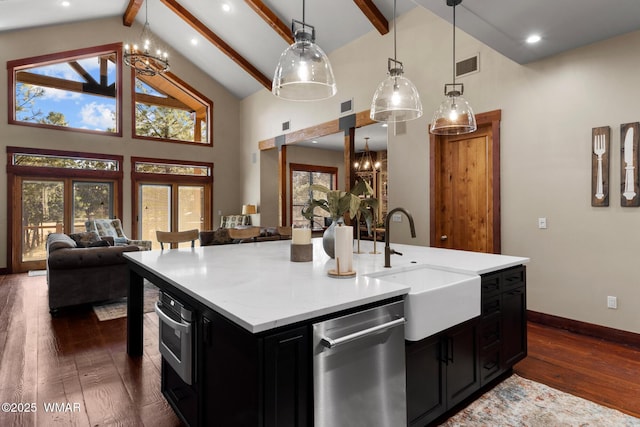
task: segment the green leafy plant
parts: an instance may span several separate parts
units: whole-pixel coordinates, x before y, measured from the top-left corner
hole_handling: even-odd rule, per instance
[[[310,186],[311,190],[320,192],[325,194],[326,199],[310,199],[302,210],[302,215],[307,219],[312,220],[314,217],[314,211],[316,207],[328,212],[331,217],[334,221],[348,213],[351,219],[357,218],[358,222],[364,216],[370,234],[371,225],[373,220],[373,213],[378,209],[378,199],[369,196],[373,195],[373,190],[369,184],[365,181],[359,179],[350,192],[338,190],[331,190],[324,186],[316,184]]]

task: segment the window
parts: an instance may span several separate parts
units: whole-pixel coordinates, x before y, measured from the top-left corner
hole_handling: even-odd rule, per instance
[[[81,157],[83,158],[61,155],[53,155],[34,153],[14,152],[11,157],[11,164],[14,166],[28,167],[51,168],[78,169],[100,171],[119,171],[121,162],[114,159],[101,159]]]
[[[171,73],[165,73],[152,76],[147,76],[131,73],[134,75],[133,82],[133,99],[135,114],[134,138],[138,138],[206,145],[212,145],[212,115],[213,103]]]
[[[95,218],[121,217],[122,156],[117,156],[12,147],[7,147],[9,193],[12,199],[19,201],[10,206],[11,229],[10,242],[12,272],[18,272],[44,268],[46,256],[46,237],[48,233],[71,233],[85,231],[85,221]]]
[[[116,136],[121,136],[121,44],[108,45],[10,61],[8,63],[9,86],[12,90],[13,95],[9,97],[9,124],[15,124],[60,129]]]
[[[139,173],[160,174],[194,176],[211,176],[211,167],[207,165],[185,165],[174,163],[169,164],[167,163],[136,161],[134,167],[135,172]]]
[[[309,187],[314,184],[319,184],[331,189],[337,189],[337,168],[331,167],[297,164],[291,163],[290,166],[290,187],[291,198],[290,203],[291,209],[290,213],[292,224],[300,224],[306,222],[310,222],[312,229],[321,229],[325,226],[323,218],[329,217],[329,213],[317,207],[314,211],[315,218],[310,221],[306,220],[302,215],[302,208],[308,203],[311,198],[317,199],[327,197],[323,194],[312,190]]]
[[[159,249],[159,244],[156,237],[156,231],[183,231],[196,228],[200,230],[211,229],[212,223],[211,213],[212,209],[212,175],[213,165],[209,163],[203,163],[137,158],[133,157],[132,162],[132,182],[135,190],[133,196],[134,217],[137,223],[135,228],[138,238],[153,241],[153,249]],[[178,246],[190,246],[189,241]]]

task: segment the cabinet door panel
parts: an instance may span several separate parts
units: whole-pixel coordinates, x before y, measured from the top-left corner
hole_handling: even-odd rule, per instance
[[[203,322],[203,335],[200,339],[199,360],[197,374],[200,384],[199,388],[201,395],[199,400],[203,417],[200,425],[213,426],[259,425],[260,416],[259,409],[260,400],[257,386],[259,379],[258,343],[254,336],[216,313],[211,313]]]
[[[302,327],[266,337],[264,341],[265,362],[264,417],[264,427],[290,426],[303,427],[309,425],[309,386],[310,368],[309,333],[307,327]]]
[[[504,368],[509,367],[526,356],[527,349],[526,318],[526,293],[525,286],[521,286],[505,292],[502,297],[503,303],[503,338],[502,347]]]
[[[447,385],[448,407],[451,408],[478,389],[480,382],[479,371],[477,337],[478,321],[473,321],[450,331],[448,335],[449,345],[449,349],[447,369]]]
[[[407,342],[406,349],[407,397],[408,424],[412,426],[424,426],[442,414],[446,409],[444,398],[444,365],[441,361],[441,344],[440,335],[417,342]]]

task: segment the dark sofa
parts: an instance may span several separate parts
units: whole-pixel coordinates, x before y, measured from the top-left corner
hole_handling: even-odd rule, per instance
[[[61,308],[75,305],[115,299],[127,296],[129,273],[126,261],[122,254],[126,252],[138,251],[139,247],[134,245],[120,246],[99,246],[94,243],[86,245],[96,247],[78,247],[78,245],[85,246],[82,242],[77,242],[67,235],[60,233],[51,233],[47,239],[47,272],[48,292],[50,312],[54,315]]]
[[[229,229],[227,228],[221,227],[215,230],[205,230],[199,232],[199,236],[200,246],[218,245],[235,243],[256,242],[291,239],[291,227],[282,227],[260,227],[260,232],[258,236],[238,241],[234,240],[229,234]]]

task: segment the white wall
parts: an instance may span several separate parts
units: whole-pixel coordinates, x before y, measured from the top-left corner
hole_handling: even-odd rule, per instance
[[[7,71],[4,65],[0,69],[0,98],[0,106],[0,166],[6,171],[6,146],[13,146],[115,154],[124,155],[123,210],[123,224],[127,233],[131,234],[131,197],[130,160],[131,156],[214,162],[214,178],[213,225],[219,224],[218,209],[225,214],[239,213],[241,209],[239,158],[240,149],[239,100],[176,52],[170,51],[172,72],[214,102],[214,117],[213,121],[214,147],[201,147],[183,144],[137,140],[131,139],[131,87],[128,70],[124,68],[123,89],[123,138],[36,128],[7,124]],[[129,28],[122,25],[121,16],[109,19],[27,30],[0,33],[0,61],[3,65],[10,60],[118,42],[139,37],[141,28],[136,26]],[[7,267],[7,211],[15,201],[7,199],[7,175],[3,172],[0,176],[0,206],[7,206],[0,210],[0,268]]]
[[[476,113],[502,109],[501,150],[502,253],[530,257],[528,269],[528,309],[623,330],[640,333],[640,283],[634,266],[640,253],[638,247],[640,208],[619,207],[620,169],[620,124],[640,120],[640,86],[637,81],[640,57],[634,53],[640,43],[639,31],[527,65],[518,65],[458,30],[457,35],[458,60],[480,52],[480,72],[461,79],[465,86],[465,94]],[[425,116],[407,124],[407,134],[395,137],[389,134],[389,207],[403,206],[413,212],[419,237],[412,242],[403,226],[393,233],[397,241],[427,245],[429,233],[429,146],[427,128],[431,115],[441,100],[444,84],[451,80],[451,25],[419,7],[398,18],[398,59],[404,62],[405,75],[415,83],[422,96]],[[276,99],[264,89],[241,102],[241,137],[244,152],[256,151],[258,141],[279,135],[282,121],[291,120],[292,131],[338,118],[339,102],[354,97],[354,111],[368,110],[374,90],[385,75],[388,56],[392,55],[392,31],[384,37],[373,31],[330,55],[338,85],[338,95],[332,99],[315,103],[294,103]],[[591,208],[591,128],[608,125],[612,128],[611,207]],[[257,171],[242,164],[249,172],[244,175],[244,190],[256,198],[259,188],[270,190],[262,194],[263,218],[271,188],[263,180],[274,171]],[[620,308],[612,310],[606,308],[606,295],[617,295]],[[537,217],[548,217],[548,230],[537,230]],[[274,158],[274,153],[264,153],[259,159]],[[322,33],[317,40],[322,45]]]

